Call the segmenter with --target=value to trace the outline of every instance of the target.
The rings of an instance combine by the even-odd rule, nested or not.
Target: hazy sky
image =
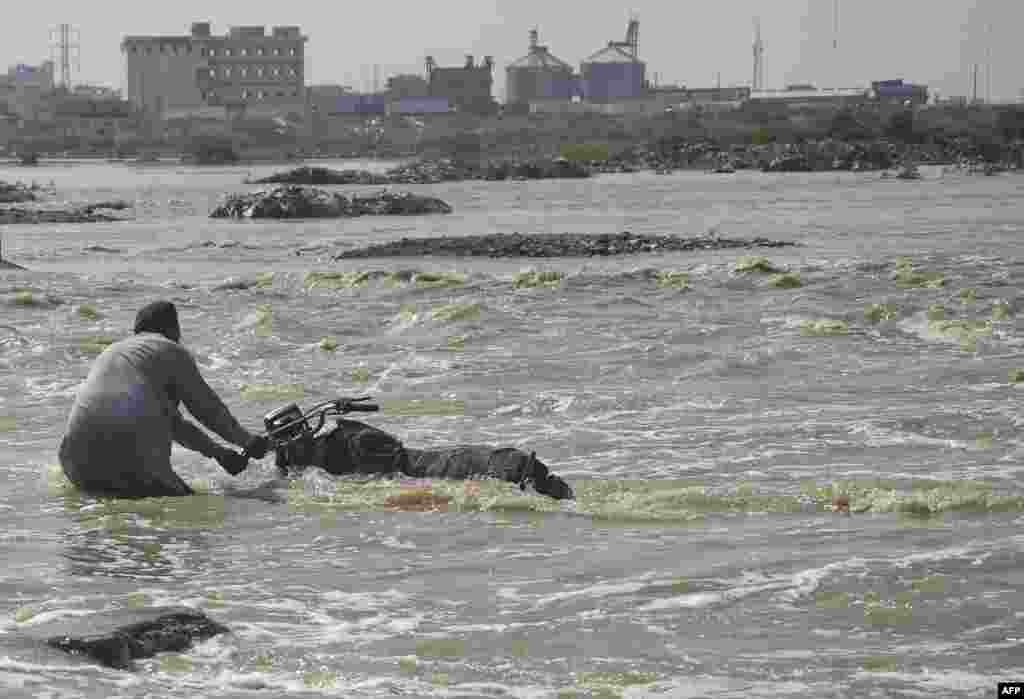
[[[651,79],[694,87],[714,85],[720,73],[722,85],[751,84],[753,19],[760,16],[765,50],[765,86],[778,88],[793,82],[811,82],[820,87],[862,86],[876,79],[902,78],[931,85],[943,95],[970,94],[973,63],[979,63],[978,96],[984,98],[990,83],[992,99],[1017,100],[1024,85],[1024,0],[839,0],[838,48],[834,48],[833,0],[628,0],[628,4],[574,0],[456,0],[352,2],[292,2],[252,0],[150,2],[114,0],[70,3],[59,1],[50,4],[16,3],[17,15],[6,13],[0,25],[0,64],[37,63],[51,56],[51,31],[63,21],[78,30],[81,64],[75,81],[122,86],[121,37],[130,34],[187,34],[192,21],[212,21],[214,33],[224,33],[230,25],[296,24],[307,34],[307,83],[334,82],[370,89],[377,63],[381,83],[395,72],[422,72],[423,56],[432,54],[440,65],[461,65],[466,54],[495,57],[496,97],[504,97],[504,65],[526,53],[529,28],[538,26],[541,40],[557,56],[578,68],[579,62],[611,40],[623,40],[630,11],[640,18],[639,51]]]

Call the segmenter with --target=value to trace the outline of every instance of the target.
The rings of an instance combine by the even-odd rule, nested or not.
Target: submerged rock
[[[87,204],[66,205],[58,208],[54,207],[30,207],[8,206],[0,207],[0,225],[21,224],[69,223],[86,223],[122,221],[126,218],[113,216],[103,212],[132,208],[132,203],[118,201]]]
[[[21,203],[35,201],[37,197],[31,188],[19,182],[12,184],[0,181],[0,203]]]
[[[383,173],[376,173],[364,170],[336,170],[328,168],[304,166],[248,182],[252,184],[341,185],[421,184],[448,181],[569,178],[585,178],[591,175],[590,169],[583,164],[562,159],[535,159],[526,161],[495,161],[484,164],[455,163],[449,160],[421,160],[394,167]]]
[[[406,193],[395,193],[386,191],[366,196],[347,196],[314,188],[295,185],[285,185],[268,190],[232,195],[210,214],[210,218],[272,218],[276,219],[353,217],[365,215],[415,215],[452,212],[451,206],[437,198]]]
[[[379,185],[391,183],[392,179],[385,175],[373,173],[365,170],[335,170],[328,168],[303,166],[289,171],[276,173],[266,177],[249,181],[253,184],[329,185],[340,185],[363,184]]]
[[[625,232],[617,234],[495,234],[475,236],[444,236],[428,238],[403,238],[397,241],[342,252],[333,259],[428,255],[451,256],[526,257],[605,256],[625,254],[763,247],[779,247],[797,245],[791,242],[769,240],[764,238],[744,239],[732,239],[705,236],[690,238],[667,235],[641,235]]]
[[[109,667],[121,669],[134,669],[134,660],[151,657],[160,652],[185,650],[195,642],[228,632],[228,628],[197,610],[185,607],[158,607],[146,609],[123,609],[63,619],[26,628],[25,633],[31,640],[44,642],[47,646],[77,655],[82,655]]]

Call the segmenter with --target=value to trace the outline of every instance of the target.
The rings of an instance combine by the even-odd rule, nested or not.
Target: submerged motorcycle
[[[418,478],[462,479],[495,478],[519,485],[522,490],[531,487],[539,493],[559,500],[575,498],[572,489],[562,478],[550,473],[549,468],[532,453],[509,447],[497,448],[479,445],[424,449],[407,448],[397,438],[375,427],[342,416],[354,412],[375,412],[380,409],[368,396],[358,397],[343,397],[317,404],[305,412],[294,402],[264,415],[264,423],[278,467],[283,476],[315,465],[332,474],[401,475]],[[325,426],[329,418],[334,418],[334,424]]]

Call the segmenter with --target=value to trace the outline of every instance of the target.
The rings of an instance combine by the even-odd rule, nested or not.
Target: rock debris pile
[[[472,236],[421,238],[403,238],[397,241],[344,251],[333,259],[412,256],[455,256],[528,257],[532,258],[598,256],[647,253],[765,247],[782,247],[796,245],[791,242],[770,240],[765,238],[735,239],[707,236],[687,238],[669,235],[643,235],[624,232],[616,234],[496,234]]]
[[[397,193],[385,191],[370,195],[348,197],[344,195],[319,189],[294,185],[286,185],[262,191],[231,195],[210,214],[210,218],[270,218],[277,219],[354,217],[368,215],[419,215],[441,213],[451,213],[452,207],[441,199],[409,193]]]

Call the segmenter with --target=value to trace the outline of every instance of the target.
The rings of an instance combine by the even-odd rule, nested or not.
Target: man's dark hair
[[[158,333],[176,342],[180,341],[181,334],[176,307],[172,302],[161,300],[150,303],[138,311],[134,327],[134,333],[151,332]]]

